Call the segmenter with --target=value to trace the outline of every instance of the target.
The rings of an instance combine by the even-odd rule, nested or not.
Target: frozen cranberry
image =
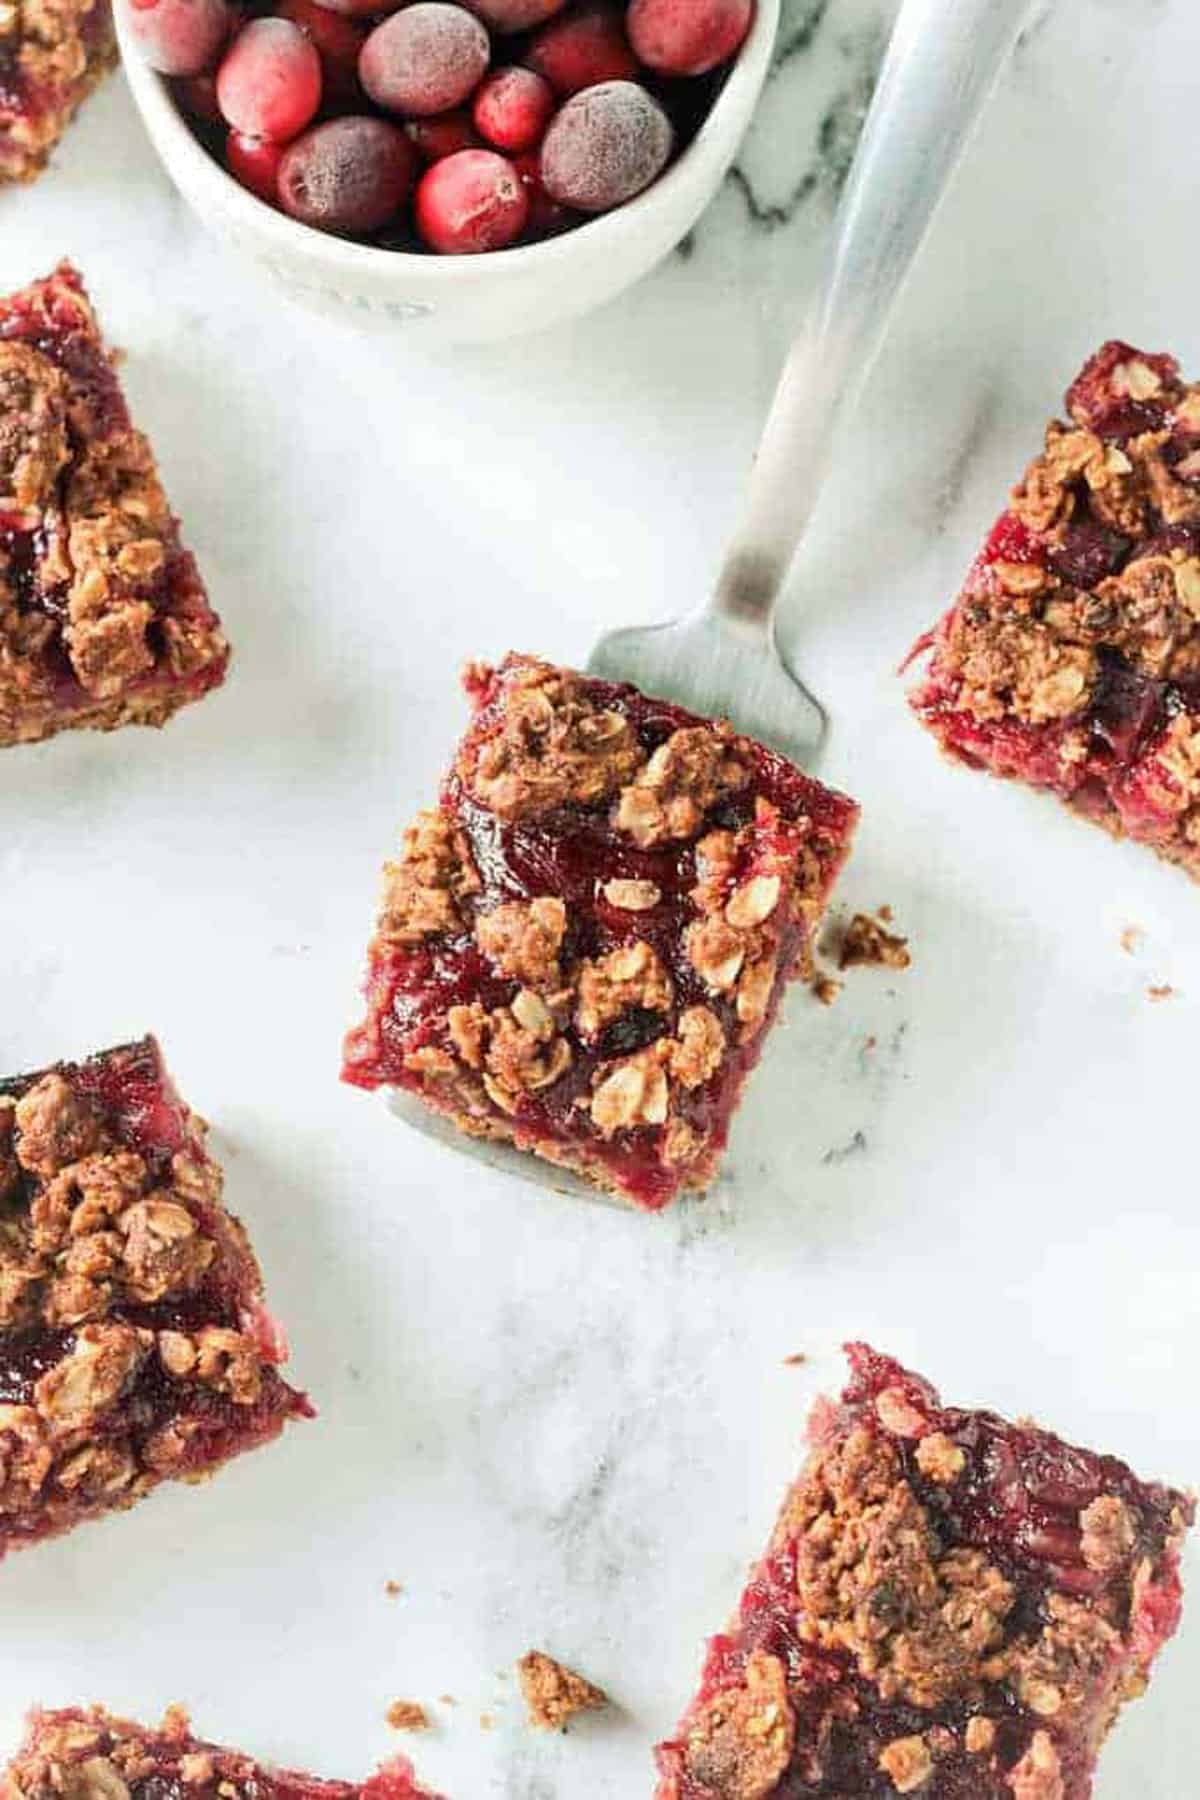
[[[231,172],[244,187],[272,205],[277,204],[279,167],[284,153],[284,145],[269,140],[251,137],[232,130],[226,140],[226,162]]]
[[[442,254],[473,254],[500,249],[512,243],[524,231],[530,211],[528,195],[513,165],[505,158],[489,150],[464,150],[433,165],[425,174],[417,189],[415,212],[417,228],[426,244]]]
[[[359,61],[359,76],[370,98],[383,108],[415,116],[429,116],[457,107],[470,96],[487,70],[491,53],[489,36],[480,21],[462,7],[435,0],[420,0],[378,25],[368,38]]]
[[[312,0],[279,0],[274,9],[275,15],[288,19],[302,30],[318,51],[322,67],[322,94],[324,105],[361,105],[361,91],[357,74],[357,63],[366,35],[365,30],[350,19]]]
[[[629,200],[656,180],[672,152],[674,133],[667,115],[645,89],[632,82],[609,82],[583,91],[568,101],[552,121],[541,151],[541,173],[546,190],[554,199],[588,213],[604,212]]]
[[[411,193],[417,165],[416,154],[401,129],[385,121],[367,116],[346,116],[314,126],[285,151],[279,174],[279,199],[285,211],[305,223],[325,231],[358,234],[378,230],[398,212]]]
[[[462,150],[482,147],[481,141],[469,114],[463,110],[455,110],[443,114],[407,122],[403,128],[424,163],[432,163]]]
[[[574,216],[569,209],[553,199],[546,191],[541,179],[540,158],[535,151],[514,156],[512,160],[524,187],[529,201],[529,215],[527,229],[531,235],[541,238],[557,234],[573,222]]]
[[[232,128],[249,136],[286,142],[302,131],[318,110],[322,89],[321,59],[308,37],[289,20],[262,16],[247,23],[234,41],[221,64],[217,77],[217,94],[222,113]]]
[[[398,10],[408,0],[319,0],[323,9],[339,15],[361,19],[375,19]]]
[[[191,117],[213,123],[223,123],[216,95],[215,74],[210,71],[195,75],[176,79],[172,84],[172,90],[179,105]]]
[[[586,0],[536,33],[524,58],[529,66],[548,80],[558,94],[568,97],[587,87],[610,81],[636,79],[641,71],[627,39],[621,14],[603,0]]]
[[[473,112],[474,122],[483,137],[501,149],[518,152],[532,148],[542,137],[556,104],[553,90],[543,77],[528,69],[511,67],[497,70],[487,77],[476,95]]]
[[[126,18],[130,34],[151,67],[164,74],[178,76],[196,75],[209,68],[216,59],[232,28],[234,15],[226,0],[126,0]]]
[[[675,76],[695,76],[708,72],[733,56],[745,40],[754,17],[754,0],[632,0],[627,17],[627,30],[632,47],[644,65],[660,73]]]
[[[546,21],[565,6],[567,0],[472,0],[472,9],[496,33],[513,33],[530,29]]]

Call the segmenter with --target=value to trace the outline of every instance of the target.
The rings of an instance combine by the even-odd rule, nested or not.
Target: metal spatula
[[[805,764],[820,747],[826,724],[823,709],[781,658],[773,628],[777,601],[831,464],[837,430],[852,409],[880,346],[893,305],[971,132],[1015,42],[1031,0],[904,0],[837,217],[819,291],[787,359],[754,466],[743,514],[710,598],[685,618],[659,626],[611,631],[600,640],[587,664],[590,672],[678,702],[702,714],[729,717],[740,729]]]
[[[743,730],[800,762],[811,761],[825,730],[823,710],[781,660],[773,634],[776,602],[829,467],[835,429],[852,407],[879,347],[894,302],[971,131],[1014,43],[1030,0],[905,0],[836,221],[824,278],[808,320],[789,355],[757,457],[744,515],[710,601],[674,624],[609,633],[597,645],[588,669],[712,716],[728,716]],[[412,1095],[396,1089],[387,1091],[390,1109],[421,1133],[523,1180],[595,1201],[608,1197],[577,1177],[507,1145],[467,1137]]]

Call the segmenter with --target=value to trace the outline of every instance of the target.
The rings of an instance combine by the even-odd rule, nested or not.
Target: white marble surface
[[[906,714],[894,665],[950,592],[1065,380],[1094,341],[1114,331],[1200,364],[1193,165],[1199,16],[1193,0],[1063,0],[1042,9],[935,231],[797,577],[788,633],[834,720],[822,773],[862,798],[866,821],[842,894],[847,906],[891,902],[917,956],[905,978],[860,972],[831,1013],[797,995],[711,1199],[656,1220],[558,1202],[415,1139],[335,1078],[382,859],[400,819],[430,792],[460,720],[453,675],[461,659],[517,646],[580,659],[599,627],[677,611],[712,571],[785,337],[808,278],[887,15],[869,0],[791,0],[787,48],[742,163],[692,248],[615,306],[554,337],[422,363],[286,309],[209,242],[154,167],[119,80],[97,97],[43,184],[0,200],[0,285],[11,288],[69,252],[87,273],[238,654],[229,687],[159,735],[70,738],[4,756],[0,784],[0,1066],[16,1069],[156,1028],[187,1095],[216,1123],[233,1205],[248,1218],[320,1419],[199,1491],[166,1491],[138,1511],[6,1564],[0,1584],[0,1740],[10,1743],[25,1703],[95,1697],[145,1715],[183,1698],[208,1732],[329,1773],[356,1774],[396,1746],[381,1714],[397,1694],[436,1702],[420,1766],[456,1800],[630,1800],[649,1791],[649,1744],[670,1727],[794,1467],[807,1402],[839,1376],[836,1344],[860,1333],[918,1364],[957,1399],[1025,1412],[1183,1484],[1200,1476],[1195,1384],[1199,1237],[1191,1133],[1200,976],[1195,889],[1034,798],[945,768]],[[1200,1620],[1194,1615],[1109,1747],[1098,1795],[1185,1800],[1200,1762]],[[611,1688],[619,1710],[545,1742],[523,1730],[506,1669],[536,1641]],[[1147,934],[1133,957],[1117,941],[1132,922]]]

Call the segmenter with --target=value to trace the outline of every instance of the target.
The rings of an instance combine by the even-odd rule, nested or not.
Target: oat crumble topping
[[[530,1649],[517,1664],[518,1679],[531,1724],[539,1729],[560,1730],[574,1717],[583,1712],[604,1709],[609,1703],[608,1696],[598,1687],[574,1671],[543,1652]]]

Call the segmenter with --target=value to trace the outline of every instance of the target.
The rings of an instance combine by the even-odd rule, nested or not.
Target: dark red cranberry
[[[1129,550],[1129,541],[1096,520],[1083,519],[1067,526],[1060,543],[1048,550],[1046,562],[1060,577],[1078,588],[1091,588],[1118,568]]]
[[[500,249],[514,242],[524,230],[529,217],[529,199],[513,164],[492,150],[466,150],[439,161],[426,172],[417,189],[415,214],[418,231],[426,244],[441,254],[475,254]]]
[[[315,47],[302,30],[288,19],[260,17],[246,23],[222,61],[217,77],[217,96],[224,117],[235,130],[253,137],[286,142],[303,130],[319,109],[322,89],[321,60]]]
[[[274,15],[288,19],[299,27],[315,46],[321,59],[323,82],[322,94],[325,107],[361,105],[362,97],[357,74],[358,59],[367,34],[365,30],[351,19],[334,11],[314,0],[279,0],[274,9]]]
[[[1168,355],[1143,352],[1120,340],[1110,340],[1087,362],[1066,395],[1068,410],[1076,423],[1106,438],[1123,438],[1163,427],[1179,394],[1177,361]]]
[[[150,66],[163,74],[177,76],[197,75],[211,67],[230,33],[235,15],[226,0],[125,0],[127,28]]]
[[[286,150],[280,167],[278,187],[280,203],[292,217],[326,232],[364,234],[380,229],[400,210],[412,191],[417,167],[416,154],[402,130],[386,121],[366,116],[345,116],[314,126]]]
[[[278,204],[278,178],[280,165],[284,152],[284,146],[271,140],[252,137],[230,130],[226,140],[226,161],[230,171],[241,184],[261,199],[273,205]]]
[[[555,235],[577,220],[577,215],[551,197],[546,191],[541,179],[540,158],[536,151],[515,155],[512,160],[529,199],[529,214],[527,229],[532,236],[540,238]]]
[[[674,131],[664,110],[643,87],[622,80],[587,89],[568,101],[550,124],[541,152],[541,175],[546,190],[554,199],[587,213],[601,213],[624,203],[648,187],[663,169],[672,151]]]
[[[179,105],[189,116],[211,123],[224,123],[217,100],[214,72],[206,72],[189,77],[179,78],[172,82],[172,90]]]
[[[531,70],[519,67],[508,67],[494,71],[484,81],[475,98],[473,113],[474,123],[483,137],[498,148],[511,152],[527,151],[540,142],[556,105],[553,89],[545,79]]]
[[[644,65],[663,75],[693,77],[706,73],[734,56],[748,35],[754,15],[754,0],[632,0],[627,15],[627,32],[634,51]]]
[[[463,150],[483,147],[470,115],[461,108],[453,111],[427,118],[408,121],[403,128],[424,163],[432,163]]]
[[[472,8],[492,31],[503,34],[527,30],[543,23],[563,8],[567,0],[472,0]]]
[[[568,97],[588,87],[616,80],[636,80],[642,71],[628,41],[621,12],[605,0],[586,0],[540,30],[529,45],[525,59],[528,65],[547,80],[559,95]]]
[[[485,27],[467,9],[439,0],[419,0],[377,26],[368,38],[359,60],[359,76],[370,98],[383,108],[418,118],[438,114],[461,105],[473,92],[487,70],[492,50]]]

